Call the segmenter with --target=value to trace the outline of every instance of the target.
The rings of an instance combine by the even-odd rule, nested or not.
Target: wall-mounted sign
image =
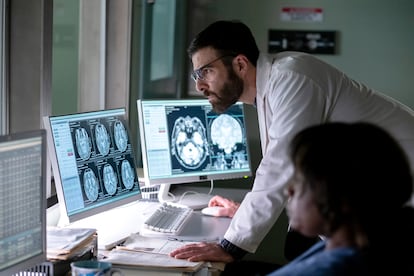
[[[335,54],[336,35],[336,31],[323,31],[301,30],[269,30],[268,45],[268,53],[275,53],[283,51],[298,51],[317,54]]]
[[[322,22],[323,20],[323,12],[322,8],[299,7],[282,7],[280,15],[280,20],[283,21],[307,22]]]

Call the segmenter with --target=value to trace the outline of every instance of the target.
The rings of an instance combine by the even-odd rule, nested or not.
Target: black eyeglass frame
[[[195,82],[198,80],[205,80],[205,78],[203,75],[203,70],[209,67],[215,62],[223,58],[228,57],[234,57],[234,55],[231,55],[227,54],[219,57],[206,64],[195,70],[191,73],[191,77]]]

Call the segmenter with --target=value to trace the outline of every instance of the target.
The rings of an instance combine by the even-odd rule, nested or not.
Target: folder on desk
[[[180,259],[176,259],[167,255],[163,254],[142,252],[136,251],[132,251],[120,249],[112,249],[104,260],[104,261],[112,263],[113,267],[126,268],[146,268],[163,269],[184,271],[193,272],[199,270],[204,264],[204,262],[191,262],[186,260]]]
[[[193,243],[195,242],[187,242],[181,241],[174,239],[162,239],[149,237],[145,237],[138,234],[132,234],[127,238],[123,244],[116,247],[118,249],[132,251],[140,252],[153,253],[168,255],[172,251],[187,244]]]
[[[197,271],[205,262],[191,262],[186,260],[176,259],[169,256],[169,252],[184,245],[190,243],[173,240],[161,239],[141,236],[138,234],[132,234],[124,243],[124,244],[109,252],[105,260],[112,263],[114,266],[127,267],[141,267],[163,269],[161,268],[170,269],[177,269],[181,271]]]

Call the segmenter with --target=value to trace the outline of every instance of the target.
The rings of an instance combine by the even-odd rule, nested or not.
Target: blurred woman
[[[291,227],[302,234],[310,237],[323,236],[324,238],[304,253],[283,267],[270,274],[271,276],[294,275],[414,275],[413,255],[414,245],[414,210],[406,205],[410,198],[413,190],[413,185],[409,162],[400,145],[383,129],[372,124],[360,122],[361,123],[328,123],[307,128],[299,132],[291,142],[290,156],[294,166],[294,174],[286,191],[289,197],[287,211]]]

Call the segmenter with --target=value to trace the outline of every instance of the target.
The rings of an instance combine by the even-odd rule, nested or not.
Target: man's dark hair
[[[218,51],[220,56],[226,56],[224,55],[235,56],[241,54],[245,55],[254,66],[256,66],[259,54],[259,50],[251,31],[246,25],[238,21],[217,21],[211,24],[197,35],[190,44],[187,50],[190,58],[192,57],[194,53],[203,48],[207,47],[211,47]]]

